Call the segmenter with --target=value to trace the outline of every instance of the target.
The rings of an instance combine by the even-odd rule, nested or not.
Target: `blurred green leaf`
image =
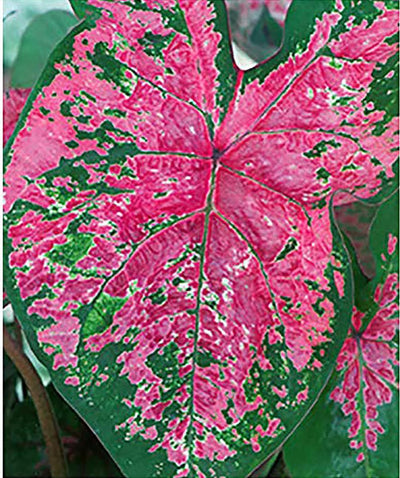
[[[3,353],[3,418],[4,422],[6,422],[16,401],[17,401],[16,386],[19,375],[14,365],[5,353]]]
[[[10,11],[6,14],[3,17],[3,24],[13,15],[16,13],[16,10],[12,10]]]
[[[30,400],[26,400],[22,403],[16,402],[13,407],[9,415],[5,421],[3,438],[4,440],[3,456],[4,464],[4,475],[6,478],[13,477],[27,477],[46,476],[38,465],[43,461],[44,446],[42,440],[41,431],[36,417],[36,413],[33,404]]]
[[[49,466],[45,452],[45,447],[35,408],[31,399],[29,397],[22,402],[15,402],[10,414],[5,420],[4,433],[4,474],[5,478],[18,477],[45,477],[50,476]],[[118,478],[122,476],[118,469],[92,432],[74,411],[69,407],[51,385],[47,390],[55,412],[60,428],[69,468],[69,477],[84,478]]]
[[[352,266],[353,278],[356,285],[354,289],[354,302],[358,310],[365,311],[370,307],[373,301],[373,296],[369,290],[370,279],[375,275],[376,269],[375,260],[370,247],[370,229],[378,210],[378,205],[358,200],[350,194],[346,193],[342,193],[342,199],[347,196],[347,203],[334,207],[335,218],[342,233],[348,251],[350,255]]]
[[[43,69],[51,52],[57,44],[78,21],[71,13],[61,10],[52,10],[48,12],[38,16],[30,23],[23,35],[17,57],[14,64],[11,79],[11,85],[15,88],[30,88],[35,84]]]
[[[275,53],[280,46],[283,34],[283,27],[274,19],[266,5],[261,2],[256,3],[252,6],[247,3],[247,0],[227,0],[232,38],[236,45],[253,60],[259,63]]]
[[[30,22],[37,16],[52,9],[60,9],[72,11],[68,0],[2,0],[3,12],[3,65],[6,72],[12,66],[18,51],[22,35]]]

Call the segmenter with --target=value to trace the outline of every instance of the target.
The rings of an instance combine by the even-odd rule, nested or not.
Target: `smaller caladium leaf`
[[[318,403],[285,447],[285,459],[293,476],[310,477],[320,476],[329,477],[376,477],[395,478],[399,476],[398,463],[398,394],[399,388],[398,363],[398,259],[398,193],[380,207],[371,229],[370,246],[376,261],[376,273],[373,280],[363,292],[371,291],[372,306],[364,313],[355,308],[349,333],[338,358],[336,370]]]
[[[11,89],[3,94],[3,148],[11,136],[13,132],[18,121],[19,117],[28,97],[31,90],[29,89]]]
[[[31,91],[29,88],[21,88],[19,89],[11,89],[3,93],[3,147],[4,148],[14,131],[21,113],[26,103],[28,97]],[[3,290],[3,307],[7,306],[8,299],[6,294]]]

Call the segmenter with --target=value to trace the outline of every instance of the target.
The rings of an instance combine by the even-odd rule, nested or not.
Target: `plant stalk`
[[[33,366],[23,351],[9,333],[3,323],[3,344],[5,351],[18,370],[26,384],[29,390],[37,412],[39,421],[44,439],[51,472],[52,478],[67,478],[67,465],[56,419],[46,390],[42,383],[40,378]]]

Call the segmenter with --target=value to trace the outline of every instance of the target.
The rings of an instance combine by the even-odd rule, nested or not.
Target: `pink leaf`
[[[390,403],[393,397],[393,390],[398,389],[399,385],[395,369],[398,367],[396,337],[399,326],[398,319],[399,306],[398,301],[398,273],[390,273],[386,272],[384,282],[376,287],[375,294],[375,303],[366,314],[354,309],[351,329],[338,358],[337,370],[343,374],[343,380],[337,388],[331,393],[331,398],[342,405],[342,410],[345,415],[352,414],[352,420],[348,432],[351,439],[350,446],[357,449],[364,446],[365,453],[358,455],[357,462],[365,460],[366,451],[376,451],[380,434],[385,433],[385,429],[379,421],[379,409],[382,405]],[[387,249],[389,258],[394,254],[397,238],[389,234]]]

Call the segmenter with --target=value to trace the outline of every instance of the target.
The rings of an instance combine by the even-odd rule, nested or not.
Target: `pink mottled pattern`
[[[398,295],[399,285],[397,273],[388,273],[383,285],[376,288],[375,299],[378,310],[363,331],[362,326],[368,315],[355,309],[348,337],[345,341],[337,361],[337,370],[342,378],[340,383],[332,392],[330,398],[339,403],[344,414],[351,417],[351,424],[348,430],[351,448],[357,451],[357,462],[365,461],[367,450],[376,451],[378,444],[378,435],[386,432],[379,420],[379,407],[392,401],[394,390],[399,387],[396,369],[398,368],[397,349],[395,338],[399,327],[398,314]],[[388,249],[388,255],[393,254],[393,243],[395,238],[390,234]]]
[[[5,146],[8,140],[11,136],[14,130],[19,117],[31,90],[29,89],[10,89],[3,94],[3,147]]]
[[[350,286],[343,270],[343,261],[334,256],[329,211],[329,196],[341,187],[370,198],[381,185],[383,173],[392,178],[397,126],[393,120],[375,143],[370,140],[372,130],[386,113],[364,104],[377,64],[395,54],[397,46],[383,41],[397,30],[397,13],[383,8],[374,23],[354,25],[358,35],[371,41],[368,49],[356,44],[350,19],[347,33],[331,39],[341,17],[339,9],[318,19],[308,45],[291,55],[262,81],[235,70],[230,93],[217,61],[222,50],[230,47],[216,27],[216,11],[208,0],[142,0],[143,8],[135,11],[130,2],[89,1],[103,10],[94,27],[75,34],[72,52],[55,64],[55,78],[38,92],[21,132],[15,139],[5,175],[6,211],[13,215],[22,201],[31,204],[7,230],[13,249],[9,259],[23,302],[29,299],[28,314],[44,321],[37,334],[38,343],[53,361],[53,369],[70,376],[66,383],[80,394],[124,382],[132,385],[132,394],[122,397],[117,406],[124,419],[109,418],[120,440],[148,440],[149,452],[165,453],[180,475],[204,476],[198,463],[211,459],[210,477],[215,475],[214,465],[253,449],[256,453],[282,439],[291,428],[286,417],[310,406],[326,370],[324,358],[336,331],[335,302],[346,298]],[[114,375],[88,361],[118,347],[124,351],[115,354]],[[186,30],[173,31],[170,18],[178,10],[186,22]],[[282,387],[294,373],[301,377],[287,390]],[[328,49],[339,56],[335,59],[322,53]],[[73,243],[74,254],[61,256]],[[257,427],[242,426],[257,418]],[[103,67],[105,61],[114,63],[111,69]],[[106,322],[102,330],[90,328]],[[355,366],[349,381],[358,373]]]
[[[381,148],[381,166],[374,167],[370,160],[376,153],[376,147],[372,148],[371,133],[376,122],[384,117],[384,111],[369,111],[370,106],[363,103],[373,79],[372,74],[378,63],[386,60],[397,51],[397,44],[388,45],[383,39],[396,33],[398,28],[396,11],[385,11],[370,25],[365,22],[356,26],[358,39],[367,38],[370,45],[368,50],[358,47],[356,52],[352,28],[335,40],[330,39],[331,32],[340,19],[340,13],[324,14],[323,21],[318,21],[307,50],[293,57],[286,63],[271,72],[261,85],[257,79],[244,87],[245,74],[238,77],[237,94],[216,136],[216,144],[223,149],[238,137],[245,138],[234,147],[241,153],[254,149],[255,153],[269,145],[276,151],[286,151],[280,157],[283,161],[283,171],[279,168],[273,168],[274,174],[279,171],[286,188],[296,191],[301,190],[304,199],[317,190],[309,191],[310,186],[321,188],[317,181],[309,181],[311,170],[315,171],[313,161],[300,160],[300,155],[290,162],[291,169],[287,169],[286,162],[294,153],[307,150],[309,145],[322,141],[339,139],[339,147],[328,146],[326,152],[321,158],[322,165],[331,173],[331,181],[337,188],[349,186],[349,182],[358,182],[364,176],[359,193],[366,196],[371,194],[370,190],[380,182],[370,181],[382,167],[389,175],[393,174],[390,166],[396,159],[395,148],[398,144],[397,123],[389,124],[385,134],[378,143]],[[322,49],[329,46],[338,57],[334,60],[321,54]],[[257,176],[253,160],[245,171]],[[266,154],[267,158],[257,166],[267,167],[273,156]],[[345,172],[341,169],[344,165],[356,167]],[[352,98],[343,104],[340,98]],[[365,43],[358,40],[358,45]],[[357,56],[357,62],[352,61]]]

